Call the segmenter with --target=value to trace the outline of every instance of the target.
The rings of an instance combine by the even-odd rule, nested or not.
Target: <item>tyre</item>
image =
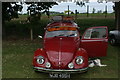
[[[116,41],[115,37],[111,37],[109,41],[111,45],[116,45]]]

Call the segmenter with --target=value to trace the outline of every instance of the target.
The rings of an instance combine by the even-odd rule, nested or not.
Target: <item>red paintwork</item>
[[[33,60],[33,66],[41,67],[45,67],[45,64],[47,62],[48,62],[46,53],[45,52],[42,48],[41,49],[37,49],[35,52]],[[44,64],[40,65],[41,64],[37,64],[36,59],[37,56],[41,56],[45,57],[45,63]]]
[[[106,34],[106,38],[98,39],[84,39],[85,32],[83,35],[81,41],[81,45],[80,46],[86,50],[88,54],[89,57],[99,57],[106,56],[107,55],[107,51],[108,43],[107,44],[108,38],[108,31],[107,26],[101,26],[97,27],[93,27],[86,29],[89,30],[87,29],[100,28],[106,28],[107,29],[106,32],[107,30]]]
[[[79,47],[80,39],[77,37],[56,37],[52,38],[45,38],[45,45],[44,43],[45,47],[44,46],[46,53],[49,60],[55,69],[56,68],[63,68],[67,66],[69,62],[70,63],[73,59],[74,55]],[[63,66],[60,66],[61,64]],[[59,64],[60,61],[60,65]],[[70,57],[67,57],[68,56]]]
[[[81,68],[88,67],[88,55],[85,49],[81,48],[79,48],[81,49],[77,51],[72,62],[74,63],[75,69]],[[77,56],[83,56],[84,60],[84,63],[79,65],[75,63],[75,60]]]
[[[56,37],[52,37],[46,38],[44,35],[44,48],[42,49],[37,49],[35,52],[33,62],[33,66],[37,67],[41,67],[45,68],[45,64],[46,62],[50,62],[52,66],[51,65],[51,69],[69,69],[68,66],[69,63],[72,62],[74,63],[74,69],[78,69],[86,67],[88,67],[88,55],[89,57],[93,56],[92,57],[100,56],[104,56],[107,54],[103,53],[97,51],[103,50],[103,52],[105,52],[107,47],[107,46],[106,42],[104,45],[104,42],[98,41],[97,42],[93,41],[90,42],[88,38],[88,40],[88,41],[84,42],[86,40],[87,40],[82,37],[82,39],[81,41],[79,36],[77,37],[62,37],[64,36]],[[49,25],[45,28],[51,27],[58,26],[67,26],[78,27],[77,24],[73,23],[61,22],[54,22],[50,24],[47,24]],[[36,57],[42,55],[45,59],[45,63],[40,65],[36,63]],[[83,56],[84,60],[83,64],[80,65],[76,64],[75,60],[77,56]],[[97,49],[93,49],[97,47],[98,47]],[[98,39],[101,40],[105,40],[103,39]],[[99,47],[97,46],[98,44],[99,46]],[[92,38],[91,40],[93,40]],[[96,38],[95,40],[97,40]],[[107,38],[106,39],[107,41]],[[91,53],[92,52],[94,53]],[[94,54],[95,53],[97,54]]]

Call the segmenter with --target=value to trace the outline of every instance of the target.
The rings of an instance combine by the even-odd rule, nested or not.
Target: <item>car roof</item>
[[[48,24],[46,28],[59,27],[78,27],[76,23],[73,21],[73,17],[68,16],[70,17],[66,16],[68,17],[59,16],[56,16],[55,16],[53,21],[52,19],[52,22]]]
[[[60,21],[58,22],[53,22],[47,25],[47,28],[54,27],[78,27],[76,23],[72,22],[68,22]]]

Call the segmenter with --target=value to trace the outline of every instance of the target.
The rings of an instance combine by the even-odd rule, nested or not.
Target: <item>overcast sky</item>
[[[93,8],[95,8],[95,12],[99,11],[97,10],[102,10],[102,12],[105,11],[105,7],[107,4],[107,7],[108,13],[112,13],[113,11],[113,7],[114,3],[110,2],[105,3],[107,2],[99,3],[95,0],[90,0],[90,2],[85,4],[87,5],[86,6],[81,7],[77,5],[75,4],[77,3],[71,2],[62,2],[57,4],[59,5],[54,5],[51,9],[50,7],[50,11],[61,12],[63,12],[68,9],[68,4],[70,9],[70,10],[74,12],[76,11],[74,10],[76,10],[81,13],[87,12],[86,11],[87,6],[88,4],[90,8],[89,12],[90,10],[90,14],[93,10]],[[27,13],[27,6],[29,5],[23,4],[23,9],[22,13]]]

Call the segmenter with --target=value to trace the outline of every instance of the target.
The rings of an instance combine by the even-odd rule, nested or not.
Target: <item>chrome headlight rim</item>
[[[36,61],[38,64],[42,64],[46,61],[45,60],[43,56],[37,56]]]
[[[74,64],[72,62],[68,64],[68,68],[73,69],[74,68]]]
[[[45,68],[46,66],[46,68],[50,68],[51,67],[51,63],[50,62],[46,62]]]
[[[75,62],[77,62],[75,63],[79,65],[82,64],[84,61],[83,56],[77,56]]]

